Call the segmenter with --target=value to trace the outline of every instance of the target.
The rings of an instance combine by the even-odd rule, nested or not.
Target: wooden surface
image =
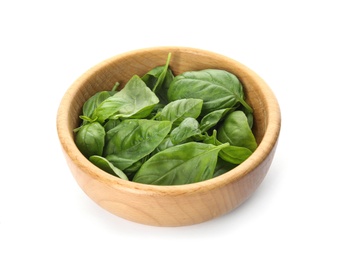
[[[128,52],[106,60],[87,71],[71,86],[61,101],[57,117],[57,128],[60,141],[66,160],[75,179],[84,192],[94,201],[108,211],[125,219],[144,224],[158,226],[179,226],[197,224],[214,218],[229,212],[243,203],[257,188],[263,180],[267,173],[273,158],[277,145],[281,122],[281,117],[278,103],[272,91],[261,78],[252,71],[238,62],[221,55],[207,51],[183,47],[160,47],[139,50]],[[231,171],[214,179],[198,183],[178,186],[160,186],[139,184],[117,178],[99,169],[89,162],[79,151],[74,143],[73,129],[79,125],[79,116],[83,103],[97,91],[110,90],[117,81],[123,86],[129,78],[135,74],[142,75],[156,66],[163,65],[169,52],[173,54],[169,65],[175,75],[185,71],[212,68],[224,69],[236,75],[241,81],[244,87],[246,97],[254,111],[254,132],[259,144],[257,150],[243,163]]]

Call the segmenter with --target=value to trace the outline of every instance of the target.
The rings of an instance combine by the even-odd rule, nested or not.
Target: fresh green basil
[[[159,121],[143,119],[128,119],[123,121],[115,127],[107,132],[106,137],[106,143],[104,151],[104,156],[117,167],[123,170],[129,167],[139,160],[153,151],[163,140],[167,136],[171,129],[172,123],[169,121]]]
[[[146,161],[150,158],[151,155],[147,155],[149,156],[146,156],[134,163],[130,166],[123,170],[125,171],[122,171],[126,174],[129,180],[132,180],[136,173],[144,163]]]
[[[246,160],[252,153],[252,151],[247,148],[243,147],[234,146],[227,142],[229,145],[224,147],[219,153],[219,157],[228,162],[232,164],[239,164]],[[217,130],[213,130],[213,134],[211,136],[207,136],[203,141],[205,143],[216,145],[222,145],[223,143],[218,140],[217,137]]]
[[[217,146],[195,142],[190,142],[169,148],[156,154],[144,163],[134,177],[133,181],[146,184],[167,185],[179,185],[198,182],[212,178],[217,161],[219,151],[228,144]]]
[[[193,118],[197,118],[200,115],[203,103],[203,99],[181,99],[169,103],[162,109],[158,117],[159,120],[167,120],[173,122],[173,126],[178,126],[184,119],[189,117]]]
[[[122,179],[146,184],[163,185],[179,185],[198,182],[222,175],[243,162],[257,149],[257,144],[252,128],[254,121],[252,108],[245,100],[243,88],[240,81],[235,75],[223,70],[209,69],[198,71],[187,71],[175,77],[170,66],[171,53],[169,53],[166,63],[150,70],[141,77],[137,75],[132,76],[121,90],[117,90],[118,82],[111,91],[100,91],[89,98],[83,105],[81,118],[82,122],[74,131],[76,144],[79,149],[94,165],[111,174]]]
[[[105,132],[107,132],[118,125],[121,121],[122,120],[116,119],[110,119],[106,121],[103,126],[104,126]]]
[[[101,169],[113,175],[125,180],[129,180],[126,174],[118,168],[113,165],[113,164],[103,157],[97,155],[93,155],[89,157],[89,160],[95,165]]]
[[[93,114],[93,118],[97,118],[97,120],[101,123],[108,119],[129,118],[142,118],[148,116],[159,101],[158,97],[152,92],[140,78],[139,76],[135,75],[130,79],[122,90],[116,94],[108,98],[101,103],[95,110]]]
[[[201,134],[201,130],[199,128],[199,124],[197,120],[193,118],[189,117],[187,118],[186,118],[181,122],[179,126],[172,130],[170,134],[171,141],[174,145],[182,143],[188,140],[193,136]]]
[[[111,91],[102,91],[98,92],[91,97],[84,103],[83,108],[83,117],[92,118],[94,112],[97,107],[105,100],[111,96],[112,96],[119,92],[116,90],[119,85],[119,83],[116,83]]]
[[[253,126],[254,116],[253,118],[253,113],[245,110],[242,111],[246,114],[244,115],[246,115],[249,127],[252,128]]]
[[[228,112],[232,110],[231,108],[227,108],[225,109],[221,109],[213,111],[207,114],[201,119],[200,126],[201,133],[203,133],[214,127],[216,125],[223,119]]]
[[[172,81],[173,81],[174,77],[173,73],[169,67],[170,57],[171,59],[171,53],[168,54],[168,55],[166,64],[163,66],[159,66],[154,68],[148,72],[144,75],[141,78],[152,91],[157,95],[163,105],[168,103],[167,92]]]
[[[166,149],[174,146],[174,145],[171,140],[170,135],[168,135],[168,136],[164,138],[164,139],[160,144],[160,145],[156,147],[156,148],[151,154],[152,156],[157,153]]]
[[[82,126],[77,132],[75,140],[75,142],[77,146],[83,155],[85,155],[87,158],[93,155],[97,155],[102,156],[105,140],[105,131],[103,126],[97,122],[93,122]]]
[[[234,164],[240,164],[248,158],[252,153],[252,151],[245,147],[241,147],[229,145],[229,146],[224,147],[220,152],[219,155],[219,157],[228,162]]]
[[[242,104],[247,110],[252,111],[252,108],[245,102],[243,88],[240,82],[236,76],[224,70],[212,69],[205,69],[207,70],[185,72],[175,77],[168,90],[168,97],[170,101],[186,98],[198,98],[203,99],[203,103],[202,114],[207,114],[215,110],[234,107],[238,104]]]
[[[228,142],[232,145],[236,146],[248,148],[252,153],[257,147],[257,145],[254,134],[252,132],[247,119],[243,111],[234,111],[227,116],[222,124],[218,129],[217,139],[223,143]]]

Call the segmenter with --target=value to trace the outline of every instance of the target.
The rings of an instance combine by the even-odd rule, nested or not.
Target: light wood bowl
[[[254,72],[239,62],[219,54],[204,50],[184,47],[159,47],[142,49],[128,52],[108,59],[91,68],[80,77],[67,91],[61,101],[57,116],[57,127],[60,143],[71,172],[78,184],[89,197],[103,208],[116,215],[128,220],[148,225],[159,226],[180,226],[196,224],[218,217],[231,211],[240,205],[251,196],[261,183],[266,175],[273,159],[277,145],[281,123],[280,109],[275,96],[266,83]],[[232,170],[218,177],[198,183],[174,186],[168,186],[146,185],[120,179],[109,174],[96,167],[81,154],[74,142],[73,129],[79,125],[79,117],[84,102],[97,91],[110,90],[117,81],[122,85],[135,74],[140,76],[156,66],[164,65],[170,51],[172,54],[170,66],[176,76],[185,71],[212,68],[224,69],[236,75],[243,84],[247,101],[254,109],[254,133],[259,144],[255,152],[244,162]]]

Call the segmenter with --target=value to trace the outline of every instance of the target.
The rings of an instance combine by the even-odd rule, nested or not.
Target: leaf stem
[[[167,73],[167,72],[169,65],[171,57],[171,53],[168,53],[167,60],[162,72],[159,77],[152,91],[155,93],[156,90],[158,86],[162,85],[163,82]]]
[[[253,110],[248,103],[246,103],[244,99],[240,98],[239,99],[240,103],[251,113],[253,113]]]
[[[120,84],[119,82],[116,82],[112,89],[112,91],[116,91],[118,87]]]
[[[226,143],[223,143],[217,146],[216,147],[220,150],[221,150],[225,147],[229,146],[230,145],[227,141]]]

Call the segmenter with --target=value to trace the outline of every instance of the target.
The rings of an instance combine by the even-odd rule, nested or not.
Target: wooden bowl
[[[156,226],[180,226],[196,224],[207,221],[227,213],[236,208],[249,198],[261,183],[266,175],[273,159],[277,145],[281,123],[280,107],[273,93],[266,83],[254,72],[239,62],[219,54],[204,50],[184,47],[158,47],[132,51],[113,57],[102,62],[87,71],[67,90],[59,106],[57,117],[57,127],[59,139],[68,165],[77,183],[88,196],[99,205],[110,212],[125,219],[139,223]],[[212,68],[224,69],[236,75],[242,82],[247,100],[254,110],[254,133],[259,144],[256,150],[246,161],[227,173],[209,180],[193,184],[169,186],[146,185],[120,179],[105,172],[95,166],[81,154],[74,142],[73,129],[79,125],[79,117],[84,102],[97,91],[110,90],[117,81],[122,85],[135,74],[142,75],[154,67],[164,64],[170,51],[172,53],[170,67],[176,75],[185,71]]]

